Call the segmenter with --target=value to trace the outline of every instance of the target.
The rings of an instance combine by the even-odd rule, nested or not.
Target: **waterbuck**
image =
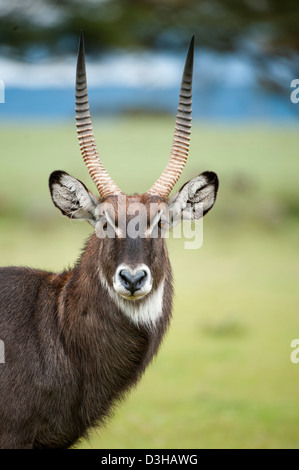
[[[157,351],[169,324],[172,307],[172,277],[164,233],[179,218],[194,220],[208,212],[214,204],[218,187],[218,179],[214,172],[205,172],[185,184],[177,194],[169,199],[170,194],[182,171],[187,159],[191,125],[191,106],[194,42],[192,38],[188,51],[182,81],[174,137],[168,164],[160,177],[146,193],[139,195],[125,196],[112,180],[103,166],[96,148],[90,117],[86,77],[83,37],[81,33],[79,44],[76,78],[76,123],[82,156],[99,193],[99,197],[92,194],[83,183],[63,171],[56,171],[50,175],[49,183],[52,200],[57,208],[69,218],[86,220],[95,228],[74,268],[58,274],[26,268],[8,267],[0,268],[0,339],[5,348],[5,361],[0,362],[0,448],[69,448],[91,428],[104,422],[112,408],[139,379]],[[136,215],[136,209],[145,216],[146,224],[138,224],[137,236],[127,228]]]

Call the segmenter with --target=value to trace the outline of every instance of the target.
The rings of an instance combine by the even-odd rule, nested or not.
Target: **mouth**
[[[133,301],[133,302],[141,299],[145,297],[148,293],[148,292],[143,293],[139,293],[137,292],[133,294],[132,295],[129,291],[126,293],[122,292],[118,292],[118,293],[122,298],[126,300]]]

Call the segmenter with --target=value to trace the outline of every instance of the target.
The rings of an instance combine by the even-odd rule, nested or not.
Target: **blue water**
[[[277,122],[299,122],[299,104],[293,104],[290,100],[289,89],[284,95],[279,95],[263,92],[259,89],[253,88],[213,88],[204,90],[194,90],[193,99],[193,117],[200,119],[237,122],[247,120]],[[57,88],[34,89],[14,88],[7,88],[5,92],[5,103],[0,103],[0,121],[8,121],[16,119],[49,120],[66,120],[74,118],[74,90],[70,88],[61,89]],[[178,100],[178,88],[168,89],[150,89],[119,87],[106,87],[104,88],[90,88],[89,93],[92,116],[99,116],[103,117],[122,113],[139,111],[146,112],[158,112],[175,114]]]

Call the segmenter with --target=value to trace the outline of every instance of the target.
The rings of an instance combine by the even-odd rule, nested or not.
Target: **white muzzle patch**
[[[125,264],[118,265],[118,267],[113,278],[113,286],[117,294],[119,294],[123,299],[134,301],[140,299],[146,295],[151,291],[152,287],[152,278],[150,269],[144,264],[137,265],[133,268]]]
[[[111,287],[104,275],[100,272],[100,279],[102,284],[106,289],[111,298],[122,312],[137,326],[144,325],[150,328],[154,328],[157,320],[162,316],[163,310],[164,284],[164,279],[154,291],[152,289],[153,282],[150,270],[145,264],[137,265],[134,269],[122,263],[117,269],[113,278],[113,287]],[[135,292],[134,295],[124,286],[120,274],[123,270],[128,270],[129,274],[134,277],[139,271],[145,271],[146,275],[142,287]],[[140,302],[137,300],[143,300]]]

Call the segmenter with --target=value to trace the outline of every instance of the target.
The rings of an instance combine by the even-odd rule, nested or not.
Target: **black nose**
[[[142,270],[138,271],[133,275],[129,270],[121,270],[119,273],[120,279],[122,284],[126,289],[130,291],[132,295],[137,291],[141,289],[145,283],[147,277],[147,273],[146,272]]]

